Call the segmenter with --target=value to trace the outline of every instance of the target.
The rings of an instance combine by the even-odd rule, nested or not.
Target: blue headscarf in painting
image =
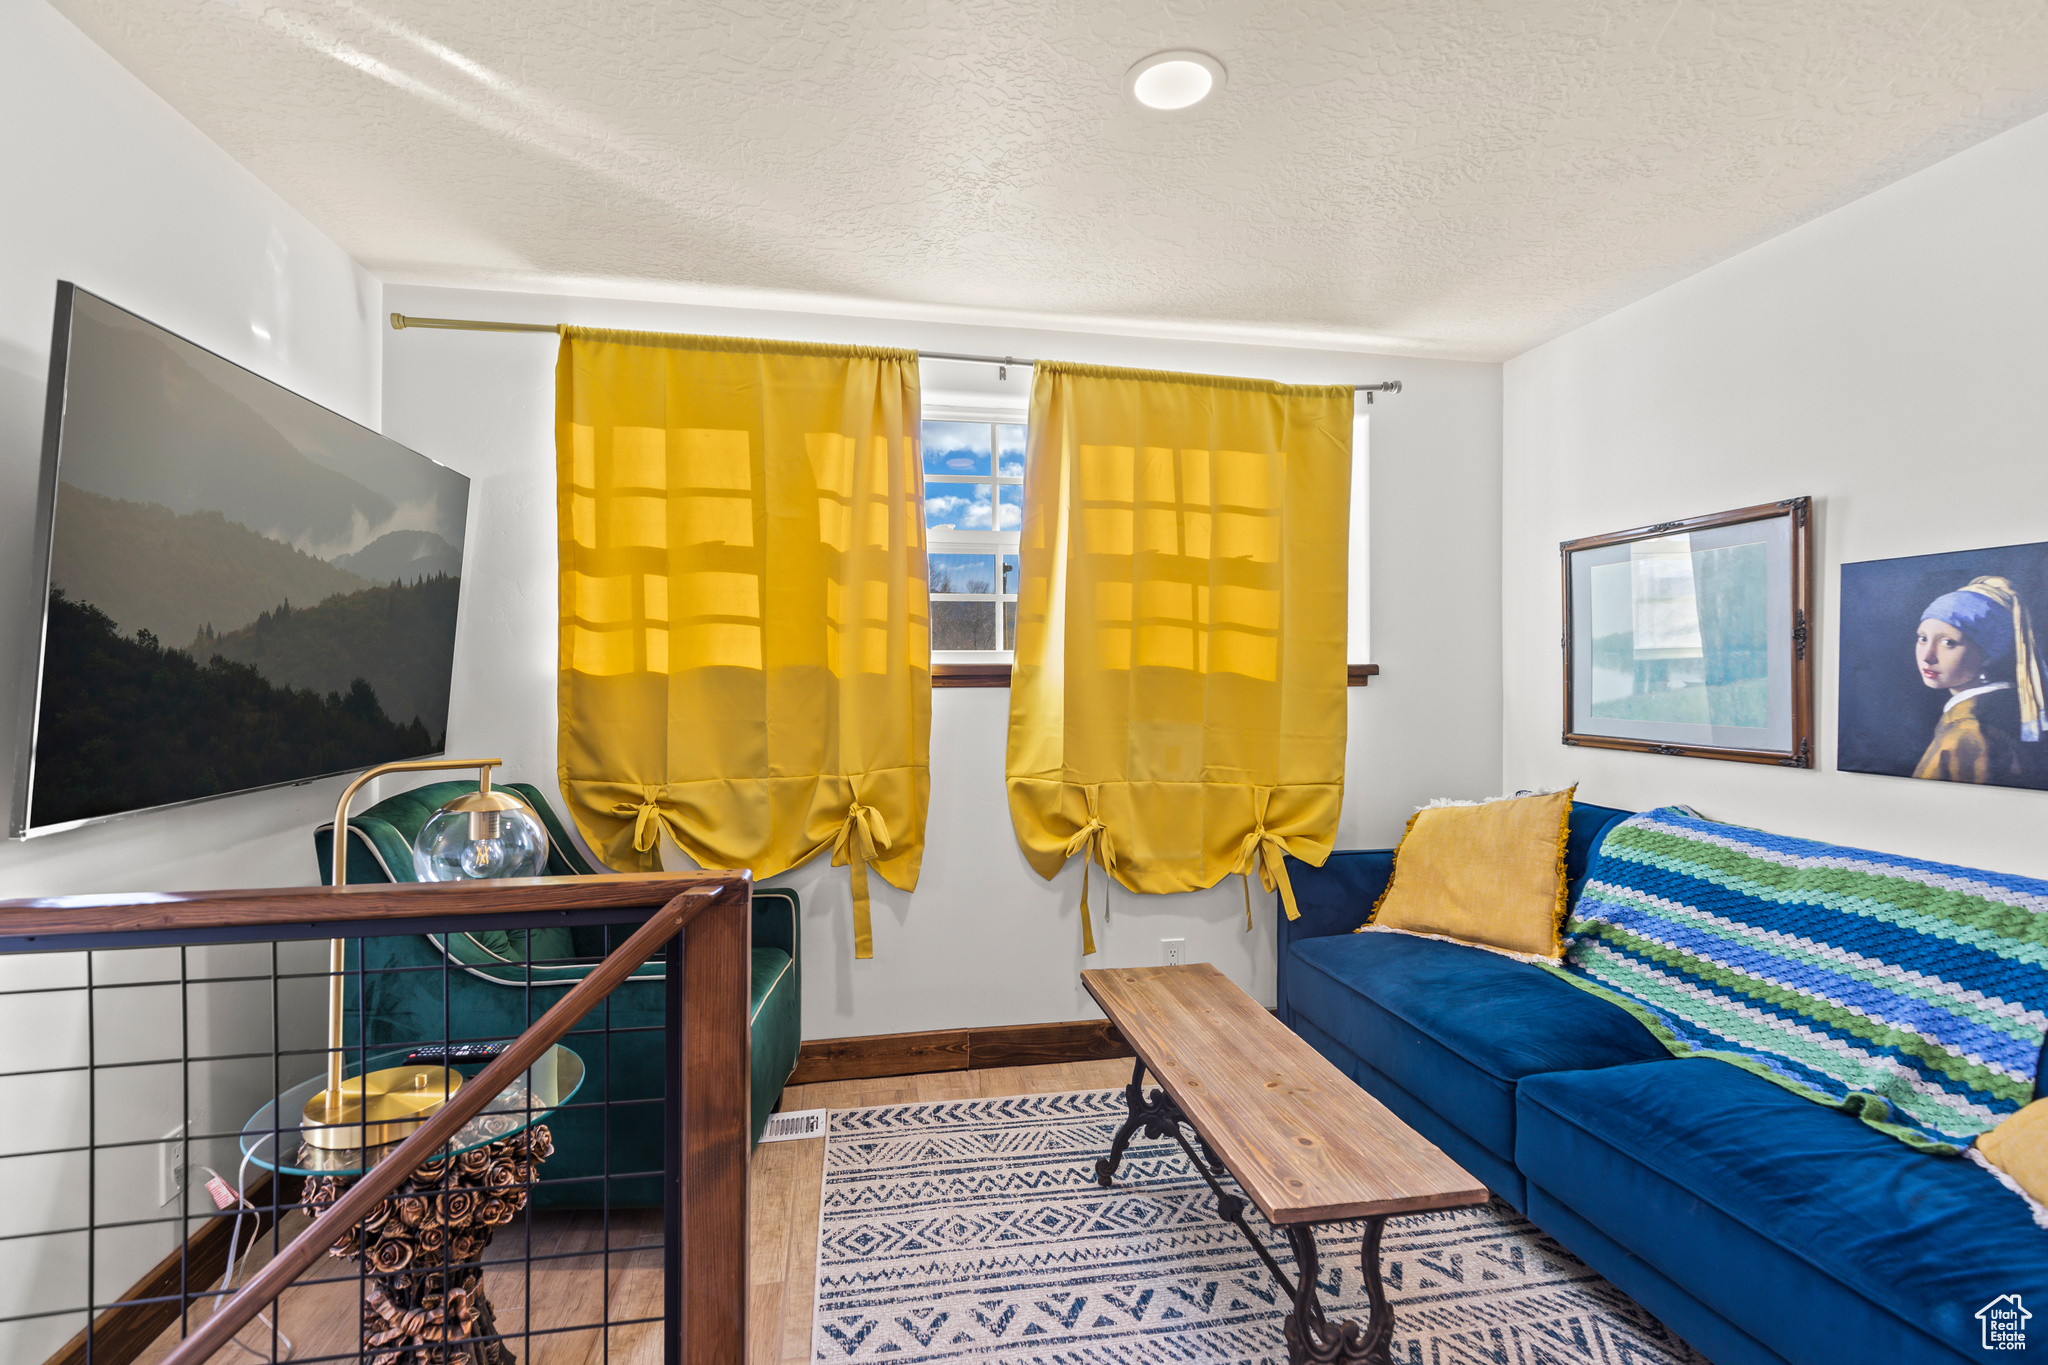
[[[1962,631],[1985,652],[1990,660],[2001,660],[2011,656],[2014,642],[2013,613],[2010,604],[2000,604],[1982,593],[1966,588],[1947,593],[1935,599],[1923,612],[1920,619],[1942,621]]]
[[[1988,575],[1975,578],[1961,589],[1937,597],[1922,614],[1921,620],[1939,620],[1958,628],[1984,651],[1989,662],[2012,658],[2018,695],[2022,741],[2038,743],[2048,728],[2048,686],[2029,611],[2009,578]]]

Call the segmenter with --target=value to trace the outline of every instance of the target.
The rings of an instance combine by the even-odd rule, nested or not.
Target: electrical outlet
[[[182,1193],[188,1173],[185,1126],[181,1124],[164,1135],[159,1146],[158,1192],[160,1206],[167,1206],[177,1201]]]
[[[1183,965],[1185,957],[1185,938],[1164,938],[1160,940],[1162,965],[1171,966]]]

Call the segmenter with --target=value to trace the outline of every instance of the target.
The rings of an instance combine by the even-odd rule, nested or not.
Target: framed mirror
[[[1569,541],[1562,544],[1564,708],[1563,744],[1804,767],[1812,765],[1811,498],[1799,498]]]

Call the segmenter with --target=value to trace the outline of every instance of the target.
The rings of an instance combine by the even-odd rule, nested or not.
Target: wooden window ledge
[[[937,688],[1009,688],[1011,680],[1011,665],[999,663],[981,664],[936,663],[932,665],[932,687]],[[1377,664],[1349,664],[1347,668],[1347,685],[1353,687],[1367,686],[1371,678],[1381,672]]]
[[[1011,665],[1007,663],[934,663],[932,667],[932,686],[936,688],[1008,688],[1011,683]]]

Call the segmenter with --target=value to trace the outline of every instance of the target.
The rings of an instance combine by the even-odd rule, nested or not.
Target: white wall
[[[2048,794],[1835,771],[1838,567],[1845,562],[2048,540],[2048,152],[2048,119],[2032,121],[1513,360],[1506,365],[1502,595],[1506,784],[1579,780],[1585,799],[1634,809],[1679,800],[1716,817],[1779,831],[2033,875],[2048,875]],[[1557,548],[1561,540],[1801,495],[1816,497],[1818,771],[1562,747]]]
[[[1403,380],[1407,391],[1372,408],[1372,629],[1383,677],[1352,692],[1346,798],[1338,846],[1391,843],[1413,806],[1436,794],[1490,795],[1499,771],[1498,549],[1499,367],[1488,365],[940,324],[389,286],[385,304],[404,313],[889,345],[1258,376],[1307,383]],[[804,897],[806,1038],[1075,1019],[1097,1014],[1079,988],[1078,862],[1049,884],[1032,873],[1017,850],[1003,791],[1007,692],[941,689],[934,694],[931,809],[922,884],[909,896],[873,877],[875,958],[853,961],[847,873],[819,859],[780,878]],[[552,436],[554,337],[409,329],[386,336],[384,390],[387,433],[475,479],[450,751],[502,754],[509,773],[555,791],[555,517]],[[1186,937],[1190,959],[1212,961],[1263,1001],[1273,996],[1271,898],[1254,892],[1254,932],[1243,933],[1243,893],[1235,879],[1202,894],[1145,898],[1114,888],[1091,966],[1156,962],[1160,937]]]
[[[28,589],[55,283],[66,278],[353,419],[374,427],[379,422],[380,285],[310,224],[40,0],[0,4],[0,171],[8,206],[0,216],[0,586],[0,761],[6,769],[0,802],[10,802],[23,650],[39,606]],[[306,830],[333,809],[337,783],[231,799],[25,842],[0,842],[0,897],[60,892],[295,884],[317,880]]]
[[[33,529],[55,281],[67,278],[357,420],[374,425],[379,417],[379,283],[40,0],[0,3],[0,313],[0,767],[0,803],[10,800],[24,642],[39,614],[31,593]],[[291,791],[222,800],[25,842],[0,842],[0,898],[44,893],[294,884],[316,879],[308,835],[338,794],[334,781]],[[61,1064],[85,1053],[83,996],[0,996],[0,1071]],[[77,1301],[83,1286],[82,1238],[60,1244],[0,1242],[0,1318]],[[82,1136],[83,1092],[76,1077],[0,1083],[0,1154]],[[0,1233],[79,1223],[86,1184],[77,1160],[0,1161],[0,1183],[9,1191]],[[100,1060],[177,1051],[179,1015],[175,988],[103,994],[97,1021]],[[155,1137],[176,1123],[180,1102],[174,1067],[133,1071],[101,1090],[101,1141]],[[219,987],[194,999],[190,1038],[194,1051],[268,1047],[269,1001]],[[153,1147],[107,1154],[100,1164],[100,1219],[157,1216]],[[120,1292],[175,1242],[168,1226],[102,1238],[97,1269],[101,1295]],[[238,1127],[265,1077],[211,1073],[194,1081],[195,1123]],[[79,1327],[77,1319],[0,1326],[0,1360],[39,1361]],[[0,960],[0,990],[80,979],[81,959]],[[102,956],[99,980],[178,970],[174,954]],[[193,952],[194,973],[230,970],[232,950]],[[221,1164],[220,1144],[200,1159]]]

